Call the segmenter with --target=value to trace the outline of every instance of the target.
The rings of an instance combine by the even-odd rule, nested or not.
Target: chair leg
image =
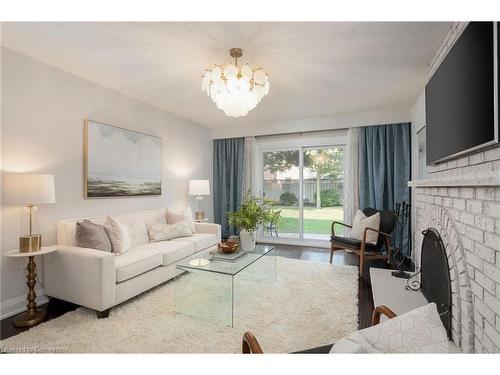
[[[363,276],[364,270],[365,256],[364,252],[365,248],[365,244],[366,243],[362,242],[359,255],[360,259],[359,264],[359,277],[362,278]]]
[[[361,278],[363,277],[364,267],[364,254],[360,254],[359,269],[359,277]]]
[[[330,257],[329,263],[332,264],[333,259],[334,247],[334,246],[335,245],[331,244],[331,248]]]

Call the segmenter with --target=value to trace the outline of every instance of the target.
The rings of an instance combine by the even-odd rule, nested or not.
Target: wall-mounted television
[[[434,164],[472,152],[498,143],[499,137],[498,112],[498,31],[496,22],[470,22],[459,37],[431,78],[425,88],[426,122],[426,164]]]

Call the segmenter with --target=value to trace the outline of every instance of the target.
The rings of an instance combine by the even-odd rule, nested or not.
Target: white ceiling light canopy
[[[255,108],[262,99],[269,91],[269,80],[267,75],[262,68],[252,69],[248,64],[238,67],[238,58],[243,57],[243,51],[239,48],[232,48],[229,53],[234,59],[234,64],[230,63],[223,68],[217,64],[211,69],[207,69],[204,74],[202,80],[202,90],[209,96],[219,109],[223,110],[227,116],[236,117],[246,116],[251,109]]]

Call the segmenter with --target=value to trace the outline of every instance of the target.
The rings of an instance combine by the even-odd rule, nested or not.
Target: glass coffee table
[[[260,287],[271,287],[276,279],[276,252],[274,247],[257,245],[253,251],[245,252],[245,255],[235,261],[214,259],[209,252],[195,254],[182,260],[176,264],[176,275],[174,279],[175,291],[175,309],[176,313],[233,327],[235,319],[235,306],[244,299],[244,293],[239,293],[243,290],[256,285]]]

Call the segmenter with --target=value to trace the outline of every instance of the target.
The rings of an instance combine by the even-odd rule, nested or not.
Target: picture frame
[[[116,198],[160,196],[162,191],[162,138],[160,137],[88,119],[84,119],[84,170],[83,184],[84,198]]]

